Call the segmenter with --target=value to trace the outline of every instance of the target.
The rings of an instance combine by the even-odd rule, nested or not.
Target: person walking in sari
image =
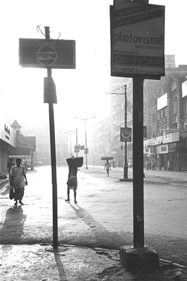
[[[21,160],[22,159],[18,158],[16,160],[16,165],[11,168],[10,175],[10,186],[14,189],[15,193],[14,198],[15,202],[14,206],[15,205],[16,207],[19,200],[20,205],[24,205],[22,201],[24,194],[24,188],[28,183],[26,175],[25,169],[22,165],[21,167]]]

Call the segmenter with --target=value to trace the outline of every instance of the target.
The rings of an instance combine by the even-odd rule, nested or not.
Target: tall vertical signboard
[[[155,76],[159,77],[164,75],[164,23],[165,7],[158,5],[130,3],[123,2],[122,8],[119,7],[111,6],[110,12],[111,24],[111,76],[127,77],[131,77],[135,75],[143,75],[149,77]]]
[[[148,0],[114,0],[114,5],[110,7],[111,37],[111,75],[119,77],[133,77],[133,247],[122,247],[120,250],[120,259],[122,264],[126,265],[127,269],[134,269],[135,266],[140,269],[150,269],[154,271],[159,266],[159,259],[157,254],[153,251],[144,246],[144,178],[143,139],[144,135],[143,110],[143,87],[144,79],[158,79],[165,74],[164,51],[164,30],[165,10],[164,6],[148,4]]]

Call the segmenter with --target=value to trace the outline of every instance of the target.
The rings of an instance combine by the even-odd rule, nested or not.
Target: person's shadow
[[[91,214],[84,209],[79,206],[78,204],[74,205],[70,203],[70,205],[77,215],[78,217],[82,219],[84,223],[88,225],[92,232],[96,240],[96,243],[97,247],[115,248],[115,249],[120,247],[124,242],[122,241],[124,240],[123,236],[114,231],[110,231],[105,228],[102,224],[97,222]],[[128,241],[129,240],[131,239],[130,235],[127,235],[127,232],[126,235],[126,239],[128,236]]]
[[[24,223],[26,219],[26,215],[23,212],[23,210],[21,206],[19,207],[12,207],[7,210],[6,213],[5,221],[4,221],[2,229],[0,231],[0,242],[9,243],[16,243],[20,242],[21,238],[23,234],[23,229]]]

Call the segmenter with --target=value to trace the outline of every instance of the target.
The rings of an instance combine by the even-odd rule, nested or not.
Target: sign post
[[[125,127],[123,128],[121,128],[120,137],[120,141],[125,142],[124,161],[124,174],[123,179],[120,180],[122,181],[126,181],[128,178],[128,168],[127,151],[127,142],[130,142],[131,140],[131,128],[128,128],[127,125],[127,85],[125,85],[125,90],[124,95],[125,99],[124,114],[125,118],[124,119]]]
[[[53,248],[56,249],[58,248],[58,213],[57,194],[57,186],[56,167],[56,156],[55,137],[55,131],[54,118],[54,114],[53,103],[56,103],[56,95],[54,98],[54,93],[50,93],[53,94],[53,97],[47,101],[49,105],[49,116],[50,136],[50,140],[51,154],[51,158],[52,178],[52,187],[53,213]],[[47,75],[48,79],[52,80],[52,71],[51,67],[47,67]],[[50,34],[49,27],[45,27],[45,35],[47,40],[51,39],[50,38]]]
[[[143,167],[144,167],[143,162],[143,87],[144,77],[134,77],[133,80],[133,227],[134,231],[133,236],[133,244],[135,248],[144,248],[144,187],[143,172],[144,174]]]
[[[114,0],[114,6],[111,6],[110,12],[111,18],[111,76],[128,77],[133,77],[133,247],[121,247],[120,252],[120,258],[122,265],[131,270],[143,270],[153,272],[159,265],[159,261],[158,254],[154,251],[144,246],[144,193],[143,150],[143,87],[144,79],[160,79],[164,74],[164,27],[165,7],[157,5],[149,5],[147,0]]]
[[[20,65],[24,67],[28,67],[47,68],[47,77],[44,78],[44,103],[49,103],[49,116],[50,138],[51,158],[52,180],[52,196],[53,218],[53,248],[56,249],[58,248],[58,213],[57,190],[56,163],[55,131],[54,112],[53,104],[57,102],[56,91],[56,87],[52,77],[52,68],[61,69],[70,69],[75,68],[75,40],[50,40],[50,28],[46,26],[45,29],[45,39],[19,39],[19,61]]]

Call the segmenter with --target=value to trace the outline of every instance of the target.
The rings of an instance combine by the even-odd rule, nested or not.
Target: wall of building
[[[8,149],[11,147],[15,147],[16,143],[16,139],[14,130],[5,122],[4,123],[2,118],[0,121],[0,172],[7,173],[7,169],[8,153]]]
[[[8,154],[8,149],[9,145],[5,142],[0,139],[0,171],[6,174],[7,174],[7,170]]]

